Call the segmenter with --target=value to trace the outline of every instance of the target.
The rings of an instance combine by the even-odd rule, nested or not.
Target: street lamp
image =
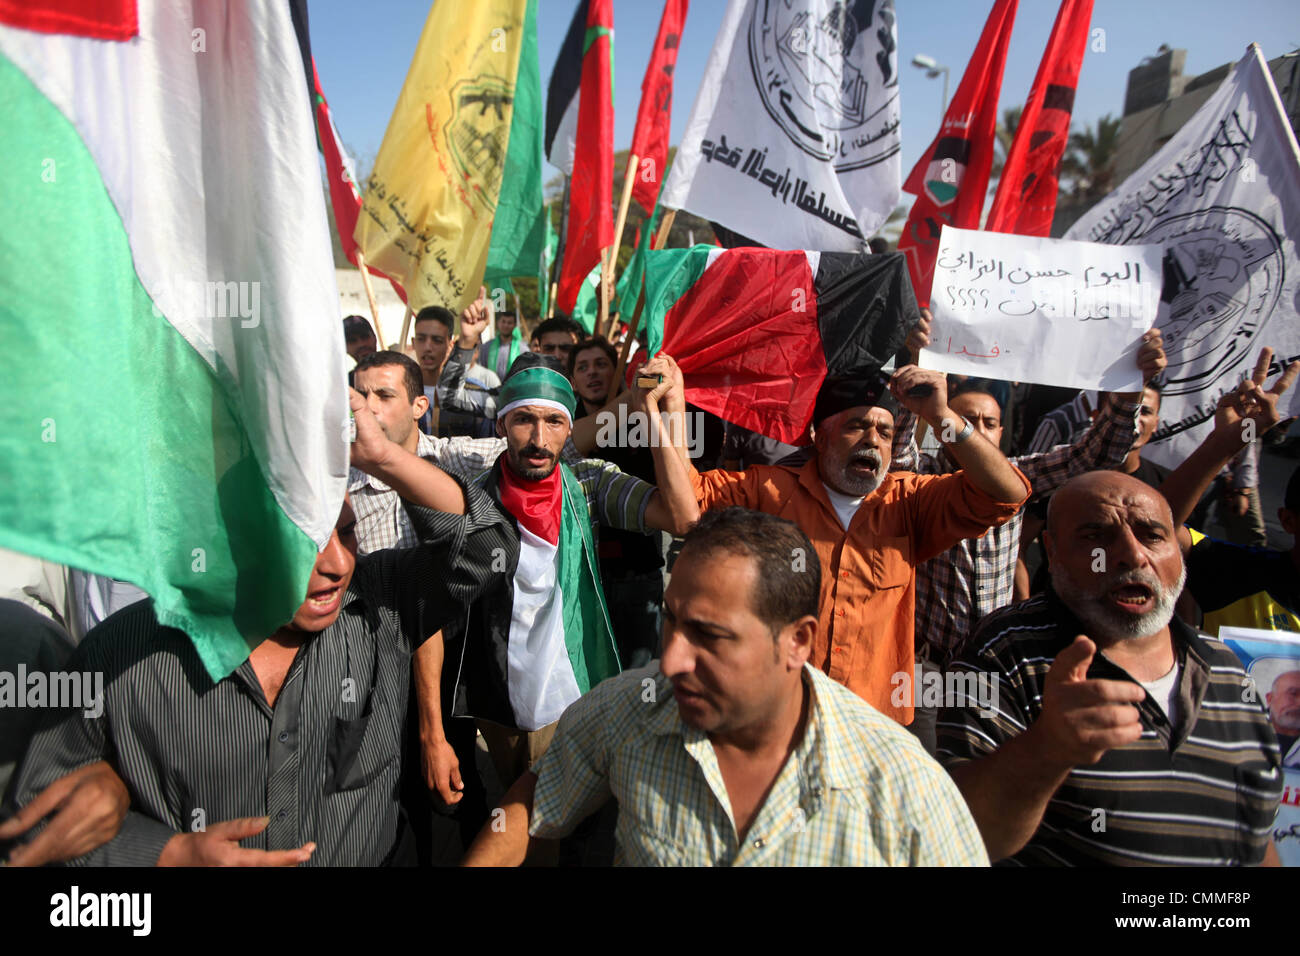
[[[943,77],[943,87],[941,117],[946,113],[949,79],[949,68],[940,64],[932,57],[918,53],[912,60],[912,65],[925,70],[927,78],[937,78],[941,73]]]

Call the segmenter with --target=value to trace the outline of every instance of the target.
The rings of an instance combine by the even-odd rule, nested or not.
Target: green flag
[[[598,263],[581,283],[577,295],[574,309],[571,318],[581,324],[589,334],[593,334],[599,314],[599,299],[597,294],[601,279],[601,265]]]
[[[537,44],[537,0],[528,0],[523,27],[523,43],[521,49],[507,152],[484,276],[486,284],[506,277],[532,275],[542,251],[546,226],[542,192],[543,110]]]
[[[660,213],[657,204],[654,211],[642,226],[638,243],[633,255],[616,284],[616,300],[619,305],[619,311],[625,321],[630,322],[640,296],[645,272],[646,257],[656,228],[656,219]]]
[[[552,225],[549,205],[543,209],[544,229],[544,241],[539,260],[538,289],[539,319],[545,319],[549,310],[551,275],[552,267],[557,249],[558,237]]]

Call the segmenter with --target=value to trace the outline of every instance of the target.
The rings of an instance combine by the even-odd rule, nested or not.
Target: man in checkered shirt
[[[665,595],[662,659],[609,679],[569,706],[545,755],[510,788],[464,860],[466,865],[516,865],[523,861],[531,840],[562,838],[612,798],[618,805],[616,864],[658,866],[988,865],[982,839],[954,783],[905,729],[808,663],[817,630],[821,567],[814,545],[795,524],[773,515],[733,507],[706,512],[687,534]]]

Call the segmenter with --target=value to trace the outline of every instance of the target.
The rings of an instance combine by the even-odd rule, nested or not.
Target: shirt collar
[[[349,469],[349,477],[347,487],[349,493],[356,491],[363,487],[368,486],[379,492],[387,492],[393,490],[387,484],[363,471],[354,467]],[[433,437],[420,431],[418,436],[416,453],[419,458],[437,458],[438,444]]]
[[[1208,672],[1210,665],[1210,650],[1194,629],[1174,613],[1169,624],[1177,661],[1181,663],[1185,654],[1191,656],[1200,668]],[[1058,630],[1066,639],[1067,644],[1073,641],[1073,634],[1088,634],[1083,624],[1050,584],[1044,593],[1053,615],[1058,622]],[[1094,658],[1094,666],[1100,655]]]
[[[369,487],[379,492],[386,492],[391,490],[389,486],[365,472],[354,467],[350,468],[347,489],[348,493],[353,493],[365,487]]]

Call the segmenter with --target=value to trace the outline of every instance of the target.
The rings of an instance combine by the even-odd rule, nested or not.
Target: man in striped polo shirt
[[[1200,637],[1172,613],[1186,576],[1169,506],[1156,491],[1128,475],[1107,471],[1078,475],[1057,492],[1049,509],[1045,541],[1053,572],[1049,592],[985,617],[954,669],[959,674],[988,674],[997,681],[993,709],[982,710],[967,694],[939,714],[938,751],[968,803],[992,859],[1027,865],[1227,865],[1277,862],[1269,836],[1282,788],[1278,743],[1262,706],[1243,690],[1249,685],[1239,661],[1221,642]]]

